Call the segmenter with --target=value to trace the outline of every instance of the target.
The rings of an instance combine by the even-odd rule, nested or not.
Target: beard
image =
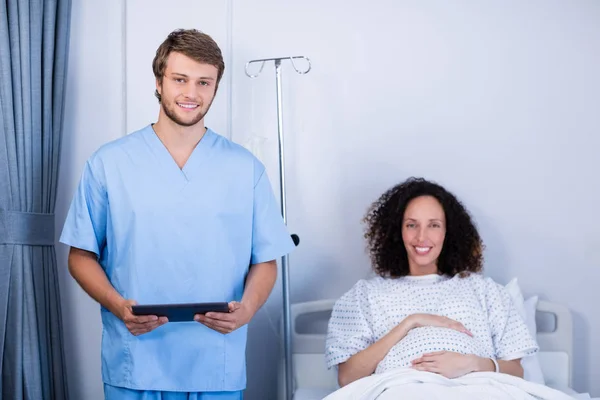
[[[190,120],[185,120],[179,117],[175,109],[179,107],[175,101],[168,105],[161,101],[161,106],[166,116],[175,123],[180,126],[189,127],[195,125],[203,119],[209,110],[212,104],[212,100],[204,110],[202,108],[203,104],[199,104],[197,113]]]

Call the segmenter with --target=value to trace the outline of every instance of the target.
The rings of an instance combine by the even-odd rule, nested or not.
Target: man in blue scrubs
[[[216,93],[224,68],[221,50],[209,36],[195,30],[179,30],[170,34],[157,51],[153,64],[160,110],[157,122],[101,147],[87,161],[60,240],[70,246],[69,269],[73,277],[90,296],[100,303],[103,326],[102,349],[102,371],[106,399],[172,400],[240,400],[246,385],[245,349],[248,323],[268,298],[276,279],[278,258],[291,251],[294,245],[285,226],[263,165],[248,151],[205,127],[204,120]],[[163,317],[132,315],[132,305],[207,302],[228,301],[230,312],[196,315],[196,321],[170,323]]]

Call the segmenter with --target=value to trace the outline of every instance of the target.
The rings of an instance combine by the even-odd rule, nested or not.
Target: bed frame
[[[335,300],[328,299],[294,304],[291,307],[293,366],[294,371],[295,393],[294,400],[314,399],[321,398],[337,389],[337,373],[335,369],[327,370],[324,356],[326,328]],[[571,387],[572,379],[572,358],[573,350],[572,327],[572,319],[570,311],[562,305],[540,300],[537,306],[537,320],[550,317],[553,321],[553,329],[540,332],[538,328],[537,340],[540,347],[539,359],[547,385],[555,387]],[[280,399],[285,399],[281,389],[279,393]]]

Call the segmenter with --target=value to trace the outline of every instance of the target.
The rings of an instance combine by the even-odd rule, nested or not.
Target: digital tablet
[[[228,302],[212,302],[208,303],[197,303],[175,304],[136,305],[132,306],[132,311],[135,316],[150,315],[155,315],[159,317],[167,317],[170,322],[179,322],[194,321],[194,316],[197,314],[204,314],[208,312],[220,312],[224,313],[229,312]]]

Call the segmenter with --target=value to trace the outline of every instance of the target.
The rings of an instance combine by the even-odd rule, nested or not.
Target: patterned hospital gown
[[[417,313],[437,314],[459,321],[472,333],[473,337],[449,328],[427,326],[413,329],[389,351],[385,358],[378,364],[375,373],[382,373],[395,368],[411,366],[411,361],[425,353],[444,350],[466,354],[474,354],[481,357],[509,360],[520,358],[538,351],[537,344],[530,334],[524,322],[518,314],[507,291],[490,278],[485,278],[478,274],[472,274],[466,278],[431,275],[417,277],[387,278],[378,277],[360,281],[336,302],[329,322],[326,346],[326,360],[329,368],[346,361],[353,355],[365,349],[380,339],[409,315]]]

